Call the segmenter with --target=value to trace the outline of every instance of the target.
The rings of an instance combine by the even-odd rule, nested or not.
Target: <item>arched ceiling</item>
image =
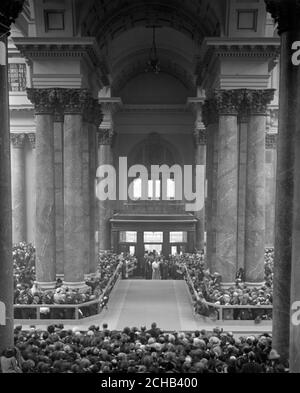
[[[150,49],[152,45],[152,29],[146,27],[153,25],[161,26],[156,31],[156,42],[161,70],[177,78],[190,90],[195,89],[194,66],[194,59],[205,36],[219,36],[223,34],[225,22],[221,16],[226,14],[222,8],[227,1],[220,0],[92,0],[78,3],[77,15],[81,15],[78,22],[80,32],[82,36],[94,36],[97,40],[110,74],[110,79],[114,91],[121,89],[134,76],[145,71]]]

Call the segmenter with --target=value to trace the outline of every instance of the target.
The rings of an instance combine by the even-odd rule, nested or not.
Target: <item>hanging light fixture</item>
[[[157,74],[160,72],[160,63],[158,58],[157,51],[155,36],[155,29],[159,26],[152,25],[154,26],[151,26],[153,30],[153,39],[152,46],[150,50],[149,57],[147,64],[146,72],[153,72]]]

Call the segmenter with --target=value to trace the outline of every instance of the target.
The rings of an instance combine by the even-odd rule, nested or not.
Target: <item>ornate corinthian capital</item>
[[[240,109],[241,103],[242,103],[244,94],[243,95],[243,90],[237,89],[233,90],[215,90],[212,97],[214,101],[214,104],[216,108],[219,115],[237,115]]]
[[[10,29],[10,25],[15,22],[19,14],[22,10],[25,0],[1,0],[0,5],[0,33],[7,33]]]
[[[9,135],[12,143],[12,146],[15,148],[20,148],[20,149],[24,147],[25,139],[25,134],[23,133],[13,133]]]
[[[112,145],[113,141],[113,138],[114,134],[113,129],[109,129],[98,129],[97,135],[98,133],[98,145]]]
[[[300,0],[265,0],[266,6],[267,11],[270,13],[274,20],[278,25],[278,33],[281,34],[287,31],[300,30],[300,26],[299,22],[300,18]]]
[[[56,89],[57,99],[59,103],[63,108],[65,114],[81,114],[83,115],[86,108],[91,98],[90,93],[85,89]]]
[[[56,89],[42,89],[28,88],[27,90],[27,94],[28,98],[34,105],[36,114],[53,114],[54,112],[54,108],[56,101]]]
[[[246,89],[245,92],[245,97],[244,106],[246,110],[249,114],[257,114],[266,115],[267,113],[267,107],[271,102],[274,98],[275,89],[259,90],[254,90]]]
[[[28,135],[27,133],[28,139],[33,150],[34,148],[35,150],[36,144],[36,134],[34,133],[29,133]]]

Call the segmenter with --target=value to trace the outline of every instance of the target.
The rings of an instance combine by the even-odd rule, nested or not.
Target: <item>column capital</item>
[[[56,89],[57,98],[57,102],[61,105],[64,111],[64,114],[79,114],[83,115],[86,109],[88,104],[90,103],[91,95],[87,89]]]
[[[277,134],[266,134],[265,139],[265,148],[271,150],[275,150],[277,147]]]
[[[36,134],[34,133],[30,133],[28,134],[27,135],[28,139],[33,150],[34,148],[35,150],[36,144]]]
[[[53,89],[49,88],[43,89],[27,88],[27,96],[30,101],[34,104],[35,110],[35,114],[53,114],[57,96],[56,91],[56,89]]]
[[[243,102],[244,94],[242,89],[233,89],[231,90],[215,90],[212,95],[213,102],[216,109],[219,115],[238,115],[242,102]]]
[[[98,138],[98,146],[103,145],[109,145],[111,146],[113,142],[114,131],[110,128],[104,129],[99,128],[97,132]]]
[[[26,137],[25,139],[25,133],[11,133],[10,136],[11,141],[14,148],[22,149],[24,146]]]
[[[205,128],[200,128],[202,129],[195,129],[194,132],[194,142],[195,146],[206,145],[207,143],[207,133]]]
[[[274,98],[275,89],[257,90],[246,89],[245,91],[244,100],[243,106],[248,114],[257,115],[267,115],[268,106]]]
[[[300,30],[299,22],[300,16],[300,0],[265,0],[267,12],[269,12],[274,20],[278,25],[278,32],[281,36],[281,34],[287,31]]]
[[[22,10],[25,0],[1,0],[0,5],[0,33],[1,35],[9,32],[11,24],[14,23],[17,18],[19,14]]]

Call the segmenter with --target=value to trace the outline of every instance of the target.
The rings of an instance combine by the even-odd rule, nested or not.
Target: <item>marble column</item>
[[[84,272],[85,278],[89,278],[90,268],[90,252],[91,248],[90,239],[90,170],[89,141],[90,123],[90,119],[84,116],[83,120],[82,147],[82,157],[83,171],[82,178],[83,200],[83,212],[84,228],[83,232],[84,236],[84,256],[83,260],[84,266]]]
[[[90,261],[89,274],[95,274],[97,269],[98,263],[98,250],[96,247],[96,238],[95,240],[98,217],[96,197],[96,183],[97,161],[97,152],[98,148],[97,139],[97,131],[102,121],[103,117],[100,104],[95,103],[94,108],[93,117],[89,127],[89,166],[90,180],[89,184],[90,190],[90,201],[89,205],[90,223]]]
[[[294,64],[296,52],[293,48],[294,42],[300,41],[300,3],[296,0],[266,0],[267,9],[278,24],[278,31],[281,37],[280,70],[279,119],[276,199],[275,228],[275,253],[273,287],[273,329],[272,333],[273,343],[273,348],[277,350],[282,359],[289,359],[291,372],[300,372],[300,320],[299,316],[300,288],[300,244],[299,240],[300,236],[300,135],[299,131],[300,115],[300,65]]]
[[[217,148],[218,132],[218,117],[211,100],[207,100],[203,108],[203,121],[206,127],[206,137],[207,141],[206,148],[206,170],[207,192],[205,215],[206,227],[206,254],[207,264],[211,272],[216,272],[216,201],[217,193],[216,184],[218,164],[218,152]]]
[[[64,285],[73,288],[85,288],[85,283],[84,278],[85,260],[87,254],[85,215],[85,191],[83,185],[83,170],[84,166],[83,155],[83,143],[84,137],[83,116],[86,105],[91,98],[88,92],[83,89],[60,89],[60,100],[64,109],[64,137],[63,141],[64,169]]]
[[[59,278],[63,278],[64,274],[64,224],[63,193],[63,133],[64,115],[61,108],[57,107],[56,106],[54,116],[54,151],[55,155],[54,159],[55,169],[55,215],[56,237],[56,276]]]
[[[219,115],[218,153],[217,193],[216,222],[217,229],[216,238],[216,271],[221,274],[224,285],[230,285],[234,282],[237,269],[237,235],[238,221],[237,217],[238,211],[238,153],[239,149],[238,128],[237,116],[243,97],[242,91],[238,90],[218,90],[214,92],[213,100]]]
[[[12,240],[14,244],[27,240],[26,231],[26,204],[25,181],[25,159],[24,152],[25,138],[25,134],[11,134],[11,158],[12,180]]]
[[[246,283],[253,285],[263,284],[264,280],[264,264],[265,242],[265,144],[266,122],[267,106],[274,97],[274,90],[248,90],[245,91],[245,104],[248,110],[249,118],[247,136],[247,161],[246,184],[245,232],[245,277]]]
[[[96,132],[96,126],[94,123],[90,123],[89,128],[88,138],[89,160],[89,197],[89,214],[90,218],[89,235],[90,248],[89,259],[89,274],[95,274],[97,267],[97,262],[95,242],[96,226],[96,195],[95,191],[96,177],[96,151],[97,147]]]
[[[0,117],[1,121],[0,136],[1,140],[0,147],[0,242],[0,316],[1,320],[0,325],[0,349],[1,353],[5,348],[14,344],[13,337],[13,283],[12,248],[12,236],[11,199],[11,177],[10,144],[9,115],[9,100],[7,70],[7,37],[3,31],[0,23],[0,104]],[[3,20],[0,15],[0,22]],[[0,4],[0,11],[2,6]]]
[[[274,248],[275,234],[275,208],[276,186],[276,172],[277,150],[277,134],[266,134],[266,156],[265,173],[266,189],[265,210],[266,218],[265,222],[266,228],[266,248]]]
[[[196,129],[194,133],[195,157],[194,161],[196,165],[200,167],[200,175],[198,175],[198,178],[195,178],[195,184],[197,181],[200,185],[201,195],[201,205],[200,210],[195,212],[195,218],[197,219],[195,248],[200,251],[204,250],[205,234],[205,190],[206,176],[205,172],[206,164],[206,129]]]
[[[11,23],[13,23],[22,9],[24,1],[6,0],[0,1],[0,118],[1,122],[0,133],[0,229],[0,354],[6,348],[14,345],[13,332],[13,276],[12,253],[12,241],[11,190],[11,171],[10,148],[9,106],[8,78],[7,55],[7,37],[9,33]]]
[[[99,213],[98,222],[98,229],[99,251],[111,250],[110,229],[110,225],[109,220],[111,217],[111,209],[110,207],[111,201],[102,201],[98,200],[98,215]],[[101,127],[98,131],[98,166],[105,165],[113,165],[112,143],[113,139],[113,129],[101,129]]]
[[[239,176],[238,199],[238,243],[237,247],[238,251],[237,269],[245,269],[245,216],[246,206],[245,208],[246,200],[246,183],[247,161],[247,140],[248,118],[247,114],[241,113],[238,120],[239,120]]]
[[[56,264],[55,260],[56,256],[55,221],[55,195],[54,172],[54,107],[56,96],[55,89],[27,89],[28,99],[35,105],[36,123],[36,202],[35,233],[36,259],[36,279],[40,288],[45,289],[54,288],[56,281]]]
[[[36,177],[36,137],[35,133],[28,133],[27,136],[31,149],[30,162],[29,166],[30,168],[30,175],[27,171],[26,183],[27,195],[27,219],[26,217],[27,225],[27,242],[34,243],[35,235],[35,223],[36,201],[36,187],[35,183]],[[28,191],[28,187],[30,188]]]

